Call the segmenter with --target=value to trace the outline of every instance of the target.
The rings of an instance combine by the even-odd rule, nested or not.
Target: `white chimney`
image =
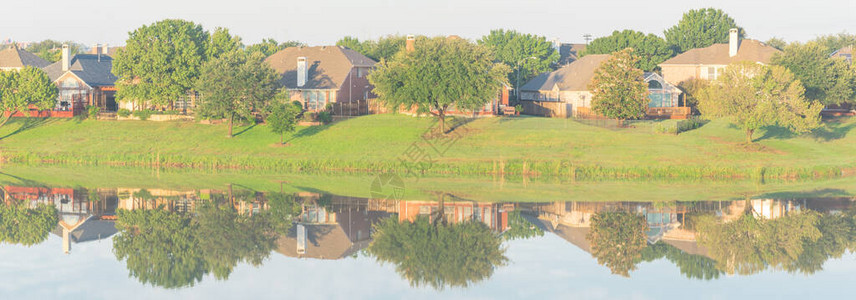
[[[97,59],[99,62],[101,61],[102,49],[100,44],[96,44],[95,47],[96,51]]]
[[[62,62],[62,71],[68,71],[70,68],[70,51],[69,46],[68,44],[64,44],[63,43],[61,52]]]
[[[738,29],[736,28],[732,28],[729,32],[729,57],[733,57],[737,55],[740,41],[739,42]]]
[[[108,44],[104,44],[103,46],[102,44],[102,54],[104,55],[108,55],[108,48],[109,50]]]
[[[306,80],[308,76],[307,71],[308,73],[307,66],[306,57],[298,57],[297,60],[297,86],[300,87],[304,86],[306,82]]]

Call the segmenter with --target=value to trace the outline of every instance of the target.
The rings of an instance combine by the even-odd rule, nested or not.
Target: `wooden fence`
[[[523,109],[523,114],[529,115],[549,117],[565,118],[570,117],[572,113],[570,104],[562,102],[550,101],[539,101],[521,100],[520,103]]]

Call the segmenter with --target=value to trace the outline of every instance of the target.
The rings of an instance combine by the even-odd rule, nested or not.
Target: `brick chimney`
[[[738,28],[732,28],[729,32],[729,56],[732,57],[736,56],[738,52],[740,40],[739,42]]]
[[[308,75],[308,71],[307,66],[306,57],[298,57],[297,60],[297,87],[302,87],[305,85]]]
[[[69,45],[67,44],[63,44],[62,47],[61,53],[62,71],[68,71],[70,68],[70,52]]]
[[[406,50],[407,52],[411,52],[415,50],[415,36],[413,35],[407,35],[406,40]]]

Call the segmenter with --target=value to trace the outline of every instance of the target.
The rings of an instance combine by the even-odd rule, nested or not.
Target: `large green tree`
[[[191,90],[200,73],[200,68],[206,59],[209,36],[202,26],[188,21],[173,19],[167,19],[149,25],[145,25],[130,33],[123,50],[119,52],[113,61],[113,73],[120,78],[116,83],[118,91],[117,97],[123,101],[130,101],[136,103],[150,103],[156,105],[168,105]]]
[[[49,39],[29,44],[25,49],[25,50],[34,54],[50,62],[56,62],[61,60],[62,54],[61,50],[64,43],[69,45],[70,58],[74,56],[74,55],[84,53],[85,46],[71,41],[62,42]]]
[[[240,36],[234,36],[230,34],[228,29],[219,27],[209,36],[208,44],[206,48],[207,58],[209,60],[215,59],[226,53],[242,50],[243,46]]]
[[[551,71],[551,66],[555,64],[561,56],[555,49],[553,44],[544,37],[531,34],[526,34],[511,30],[497,29],[484,36],[476,42],[479,44],[485,46],[492,51],[496,60],[503,63],[512,68],[512,72],[508,76],[508,82],[513,83],[517,86],[522,84],[530,80],[542,72]]]
[[[206,267],[217,279],[227,279],[236,265],[242,262],[255,266],[259,266],[275,247],[277,235],[267,218],[239,214],[234,208],[228,205],[220,205],[210,202],[204,202],[197,207],[195,220],[198,225],[198,230],[195,235],[197,240],[196,244],[201,250],[202,255],[206,263]]]
[[[56,105],[58,94],[58,90],[44,71],[35,67],[27,66],[20,70],[16,71],[0,71],[0,110],[7,112],[0,116],[0,126],[4,125],[10,119],[13,114],[20,112],[28,112],[31,105],[40,110],[52,108]]]
[[[708,280],[717,279],[723,272],[716,267],[716,261],[710,258],[700,255],[689,254],[664,242],[658,242],[652,245],[648,245],[642,252],[642,261],[650,262],[659,259],[664,258],[673,263],[678,267],[681,274],[690,279],[695,279]]]
[[[263,61],[264,57],[258,52],[248,54],[241,51],[232,51],[208,62],[202,67],[202,73],[196,85],[198,91],[202,93],[203,99],[196,109],[196,113],[203,119],[228,119],[228,137],[232,137],[233,123],[235,119],[246,120],[252,119],[255,112],[265,107],[269,101],[273,100],[281,87],[279,74]]]
[[[611,57],[602,63],[596,70],[593,78],[589,85],[592,95],[591,105],[593,111],[604,116],[621,120],[640,118],[644,116],[649,102],[647,85],[644,81],[642,71],[636,67],[639,59],[634,54],[634,50],[629,48],[614,53]]]
[[[401,51],[388,61],[382,61],[368,77],[374,88],[373,92],[379,96],[379,100],[395,111],[401,108],[409,108],[415,106],[419,114],[431,114],[437,117],[440,123],[440,130],[445,133],[445,119],[447,111],[452,108],[463,111],[470,111],[482,106],[497,96],[508,72],[508,68],[503,64],[495,63],[490,51],[484,47],[472,44],[462,39],[438,37],[419,39],[414,51]]]
[[[647,245],[645,232],[648,228],[647,222],[643,216],[634,213],[622,212],[603,212],[592,215],[590,232],[585,238],[590,242],[592,255],[597,259],[598,263],[607,267],[615,274],[627,277],[630,271],[636,269],[636,264],[642,260],[642,253]]]
[[[58,223],[58,217],[56,208],[52,205],[40,204],[32,208],[28,207],[27,203],[15,201],[7,205],[0,203],[0,241],[12,244],[19,244],[27,246],[35,245],[47,240],[50,231],[56,227]]]
[[[786,68],[792,72],[805,88],[805,97],[810,100],[818,101],[826,105],[835,104],[852,103],[856,102],[856,71],[843,59],[829,57],[829,50],[824,46],[816,42],[810,42],[803,44],[794,42],[784,48],[784,52],[775,54],[772,59],[772,63]]]
[[[777,126],[784,127],[796,133],[804,133],[820,126],[820,112],[823,107],[820,103],[806,100],[803,95],[804,89],[801,82],[789,71],[785,68],[780,66],[767,66],[750,62],[739,62],[728,65],[723,73],[706,88],[699,98],[699,110],[703,114],[715,117],[732,117],[737,126],[745,130],[747,143],[752,143],[752,135],[758,129],[770,126]]]
[[[821,36],[811,41],[816,42],[826,48],[829,54],[830,54],[844,47],[848,46],[852,46],[856,47],[856,34],[843,32],[838,34]]]
[[[661,63],[674,55],[673,49],[667,44],[665,40],[653,34],[645,34],[641,32],[632,30],[625,30],[621,31],[614,31],[612,35],[595,39],[588,44],[582,54],[583,56],[589,54],[610,54],[628,48],[632,48],[635,55],[639,57],[636,67],[645,71],[654,71],[658,66]]]
[[[472,221],[448,224],[430,221],[427,217],[420,217],[412,222],[400,222],[395,218],[387,218],[373,226],[373,240],[367,251],[381,262],[394,264],[398,273],[409,281],[414,286],[430,286],[436,289],[442,289],[447,286],[456,287],[465,287],[490,277],[498,266],[504,265],[507,259],[501,246],[503,240],[483,223]]]
[[[679,23],[664,32],[666,40],[679,53],[680,53],[696,48],[703,48],[718,43],[727,43],[729,40],[729,31],[733,28],[739,28],[739,34],[740,38],[745,37],[745,31],[737,25],[734,19],[720,9],[710,8],[703,8],[690,10],[684,14]]]

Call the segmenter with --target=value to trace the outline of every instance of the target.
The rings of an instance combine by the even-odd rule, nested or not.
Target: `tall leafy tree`
[[[202,73],[197,83],[197,88],[202,94],[204,98],[196,109],[197,114],[204,119],[224,118],[228,119],[228,137],[232,137],[233,123],[235,119],[246,120],[253,118],[253,113],[262,108],[275,97],[281,86],[279,81],[280,76],[263,61],[264,57],[259,53],[246,54],[240,51],[232,51],[206,63],[202,69]]]
[[[729,31],[733,28],[739,28],[739,34],[740,38],[745,37],[745,31],[736,24],[735,20],[723,11],[719,9],[711,8],[704,8],[690,10],[684,14],[681,20],[674,26],[664,31],[666,40],[679,54],[691,49],[707,47],[717,43],[727,43],[729,40]]]
[[[856,34],[850,34],[843,32],[838,34],[821,36],[811,41],[816,42],[826,48],[829,54],[842,48],[848,46],[852,46],[856,47]]]
[[[593,94],[591,104],[593,111],[604,116],[621,120],[640,118],[644,116],[649,102],[647,86],[644,81],[642,70],[636,68],[639,59],[634,54],[634,50],[629,48],[614,53],[611,57],[602,63],[596,70],[589,87]]]
[[[658,65],[674,55],[673,49],[667,44],[665,40],[653,34],[646,35],[642,32],[631,30],[625,30],[621,31],[614,31],[612,35],[595,39],[588,44],[582,54],[583,56],[589,54],[610,54],[628,48],[634,49],[634,54],[639,57],[636,67],[645,71],[652,71],[656,69]]]
[[[215,59],[226,53],[241,50],[243,46],[240,36],[232,36],[227,28],[218,27],[210,36],[207,47],[206,48],[208,60]]]
[[[117,82],[118,98],[124,101],[132,101],[136,103],[147,101],[155,105],[170,105],[176,99],[185,95],[189,91],[200,74],[200,69],[207,57],[209,35],[201,26],[189,21],[174,19],[167,19],[149,25],[145,25],[130,33],[123,51],[119,52],[113,61],[113,73],[120,78]]]
[[[58,90],[44,71],[34,67],[29,66],[17,71],[0,71],[0,109],[5,112],[8,112],[8,118],[4,113],[0,122],[0,126],[6,124],[13,114],[20,112],[28,112],[31,105],[40,110],[52,108],[56,105],[58,94]]]
[[[61,60],[62,55],[61,50],[63,44],[68,44],[71,58],[72,57],[77,54],[83,53],[85,46],[71,41],[62,42],[49,39],[30,44],[24,49],[50,62],[56,62]]]
[[[56,227],[58,223],[57,209],[53,205],[39,204],[32,208],[22,202],[15,201],[8,205],[0,204],[0,242],[30,246],[41,243],[47,239],[50,231]]]
[[[785,47],[783,52],[773,56],[772,63],[786,68],[792,72],[805,88],[805,97],[809,100],[817,101],[826,105],[835,104],[852,103],[856,102],[856,71],[843,59],[829,57],[829,50],[824,46],[816,42],[810,42],[803,44],[795,42]]]
[[[483,106],[488,100],[496,97],[508,72],[508,68],[501,64],[495,63],[490,51],[484,47],[472,44],[461,39],[437,37],[419,39],[414,51],[401,51],[388,61],[382,61],[377,68],[368,78],[380,100],[393,110],[403,107],[409,108],[415,106],[420,114],[431,114],[437,117],[440,123],[440,130],[445,133],[445,118],[448,110],[452,108],[467,111]]]
[[[211,272],[217,279],[227,279],[236,265],[242,262],[255,266],[259,266],[275,247],[275,242],[278,236],[267,218],[239,214],[234,208],[228,205],[220,205],[210,202],[200,203],[197,209],[197,215],[195,219],[198,225],[198,231],[195,235],[197,241],[196,245],[201,249],[202,256],[206,263],[207,270]]]
[[[273,54],[286,48],[290,47],[307,46],[303,43],[298,41],[287,41],[282,43],[278,43],[275,39],[270,38],[266,39],[263,39],[262,42],[248,46],[245,51],[249,53],[260,52],[265,58]]]
[[[507,240],[526,239],[543,236],[544,235],[544,231],[524,218],[519,210],[514,210],[508,213],[508,225],[509,229],[503,233],[503,237]]]
[[[552,65],[558,61],[560,55],[555,49],[553,44],[544,37],[531,34],[526,34],[511,30],[497,29],[484,36],[476,42],[479,44],[485,46],[492,51],[496,60],[503,63],[512,68],[512,72],[508,74],[508,82],[513,83],[517,86],[529,81],[540,73],[550,71]]]
[[[646,248],[647,244],[645,232],[648,228],[647,222],[643,216],[634,213],[622,212],[605,212],[594,214],[591,218],[591,229],[586,238],[591,244],[592,256],[596,258],[599,264],[606,266],[615,274],[627,277],[630,271],[636,269],[636,264],[642,260],[642,251]]]
[[[420,217],[412,222],[399,222],[394,218],[387,218],[373,226],[373,240],[367,251],[381,262],[394,264],[398,273],[409,281],[414,286],[430,286],[436,289],[442,289],[447,286],[456,287],[465,287],[490,277],[493,273],[496,267],[504,265],[507,259],[501,246],[503,240],[488,228],[484,223],[472,221],[448,224],[441,222],[431,222],[427,217]]]
[[[721,117],[733,117],[737,126],[745,130],[747,143],[752,143],[752,135],[758,129],[769,126],[778,126],[787,128],[796,133],[804,133],[820,126],[820,112],[823,107],[820,103],[806,100],[804,96],[804,89],[801,82],[789,71],[785,68],[780,66],[767,66],[749,62],[738,62],[730,65],[725,69],[724,73],[711,83],[699,97],[699,109],[702,114]]]

